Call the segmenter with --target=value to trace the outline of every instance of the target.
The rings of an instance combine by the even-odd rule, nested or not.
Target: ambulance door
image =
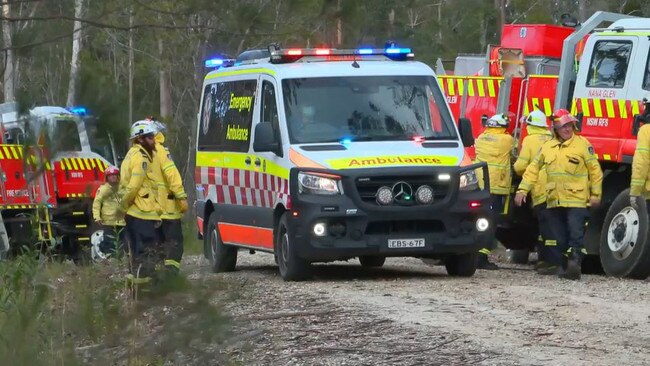
[[[252,145],[255,135],[251,140],[250,154],[253,161],[253,169],[255,173],[255,198],[257,207],[255,221],[260,230],[258,230],[260,245],[267,249],[273,250],[273,215],[275,207],[282,204],[286,207],[286,203],[288,196],[288,167],[285,166],[282,152],[254,152]],[[264,122],[270,123],[277,140],[281,142],[287,140],[280,128],[280,118],[278,85],[273,77],[266,75],[261,75],[258,90],[260,107],[257,113],[252,131],[254,131],[257,124]]]
[[[619,151],[624,141],[621,137],[629,135],[632,117],[628,94],[631,83],[640,76],[633,72],[634,59],[638,49],[638,37],[630,35],[600,35],[595,37],[590,37],[587,46],[590,53],[583,55],[576,82],[572,110],[582,115],[581,134],[591,142],[601,161],[620,161]]]

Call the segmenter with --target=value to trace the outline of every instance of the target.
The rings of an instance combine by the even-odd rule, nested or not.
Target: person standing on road
[[[182,215],[188,210],[187,195],[184,189],[181,176],[171,157],[169,150],[164,146],[165,138],[163,133],[166,129],[164,124],[152,118],[148,120],[156,128],[155,141],[155,149],[154,160],[151,173],[151,177],[156,184],[158,202],[162,210],[161,218],[162,224],[158,230],[159,238],[163,245],[164,261],[164,266],[168,273],[178,274],[183,253]]]
[[[157,202],[155,183],[151,178],[151,173],[155,151],[155,128],[151,123],[144,121],[139,121],[132,124],[130,136],[133,144],[122,163],[122,172],[121,189],[123,197],[122,206],[126,212],[126,227],[129,244],[130,262],[130,272],[129,279],[132,284],[149,284],[153,277],[158,256],[159,250],[156,238],[156,229],[160,224],[160,208]]]
[[[513,144],[513,137],[506,131],[509,124],[508,116],[502,114],[497,114],[486,120],[485,124],[486,128],[484,132],[475,141],[476,162],[486,162],[488,166],[490,192],[492,199],[492,209],[495,219],[495,223],[499,221],[500,217],[504,212],[506,200],[510,193],[512,177],[511,166],[511,152]],[[495,270],[499,267],[494,263],[490,262],[488,256],[493,248],[484,248],[479,251],[478,268],[482,269]]]
[[[549,259],[558,276],[574,280],[580,279],[582,259],[586,253],[583,243],[589,212],[588,207],[599,206],[601,198],[603,174],[593,149],[588,140],[574,133],[577,119],[565,110],[557,110],[553,116],[553,128],[554,138],[543,145],[541,150],[525,171],[515,198],[516,205],[521,206],[526,200],[527,195],[538,181],[540,170],[545,168],[548,181],[546,185],[547,203],[547,218],[557,245]],[[565,267],[563,254],[569,258]]]
[[[546,115],[541,111],[536,109],[529,114],[524,120],[526,124],[527,136],[523,139],[518,157],[513,166],[514,171],[517,175],[522,176],[528,166],[541,149],[542,145],[553,138],[553,134],[549,131]],[[546,247],[555,246],[556,242],[552,239],[552,235],[546,216],[546,184],[547,180],[545,168],[540,169],[537,181],[532,187],[530,192],[532,200],[532,207],[538,222],[539,231],[541,240],[538,240],[537,250],[538,254],[538,261],[537,270],[542,274],[547,270],[549,261]]]
[[[650,199],[650,124],[646,124],[640,127],[637,136],[637,143],[632,165],[632,172],[630,188],[630,203],[632,207],[638,210],[640,197],[643,195],[645,200]],[[647,120],[650,115],[650,95],[643,100],[645,108],[643,115]],[[646,207],[650,213],[650,204],[646,204]]]
[[[104,239],[99,249],[104,253],[110,252],[115,250],[119,251],[124,242],[125,230],[123,230],[126,224],[124,218],[124,212],[121,207],[121,199],[119,195],[119,190],[120,172],[118,168],[110,165],[104,172],[106,181],[103,185],[98,188],[93,201],[92,208],[93,220],[104,232]],[[105,238],[107,232],[113,233],[113,237],[117,238],[117,243],[112,243]]]

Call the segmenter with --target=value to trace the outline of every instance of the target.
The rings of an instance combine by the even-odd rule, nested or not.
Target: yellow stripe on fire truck
[[[624,119],[631,118],[642,110],[642,101],[635,100],[611,99],[600,99],[578,98],[574,98],[571,109],[571,113],[574,114],[582,113],[583,117],[606,118],[619,118]]]
[[[467,89],[467,96],[472,97],[497,97],[500,86],[500,81],[504,79],[500,77],[472,77],[438,76],[438,78],[440,85],[447,96],[461,96],[465,94],[465,89]]]
[[[552,107],[553,103],[551,98],[537,98],[533,97],[525,101],[524,106],[524,115],[527,116],[532,110],[539,109],[544,112],[547,116],[551,115],[553,111]]]
[[[62,170],[92,170],[96,168],[103,172],[106,168],[107,164],[100,159],[94,158],[62,158],[60,161],[60,165]]]
[[[64,196],[67,198],[80,198],[89,197],[89,195],[84,193],[69,193]]]

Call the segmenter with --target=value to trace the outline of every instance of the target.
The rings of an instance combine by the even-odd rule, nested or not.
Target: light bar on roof
[[[215,58],[211,59],[205,60],[204,64],[206,68],[215,68],[232,66],[234,64],[234,60],[230,59]]]
[[[321,48],[297,49],[299,48],[275,50],[271,52],[271,63],[285,63],[294,62],[304,57],[325,56],[332,60],[336,60],[338,55],[341,60],[346,59],[345,56],[384,56],[394,61],[402,61],[414,59],[414,54],[410,48],[389,47],[375,49],[371,48],[349,49],[335,49]]]

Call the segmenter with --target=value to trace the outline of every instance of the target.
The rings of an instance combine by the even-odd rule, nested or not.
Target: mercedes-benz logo
[[[400,203],[411,202],[413,194],[413,190],[410,184],[405,182],[401,181],[396,183],[392,186],[392,190],[393,196],[395,201]]]

